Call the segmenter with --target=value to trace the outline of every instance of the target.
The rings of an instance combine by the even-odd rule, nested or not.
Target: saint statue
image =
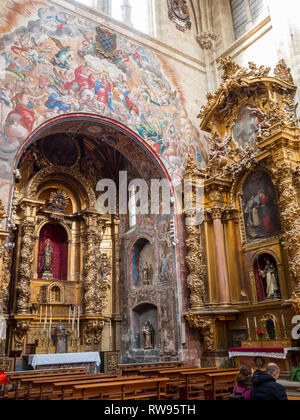
[[[42,268],[44,272],[51,272],[52,266],[53,254],[53,250],[51,246],[51,241],[52,240],[48,239],[46,241],[46,247],[45,247],[43,255]]]
[[[267,288],[266,297],[268,299],[272,299],[278,297],[280,297],[280,291],[278,287],[278,282],[277,280],[278,276],[277,269],[274,264],[268,259],[264,262],[266,262],[266,266],[265,266],[264,270],[260,270],[260,274],[262,278],[266,279],[266,284]]]
[[[154,331],[152,326],[149,321],[146,321],[142,330],[143,334],[144,332],[145,340],[145,349],[148,350],[154,349]]]
[[[148,285],[150,284],[149,273],[149,267],[147,261],[146,264],[143,270],[143,285]]]

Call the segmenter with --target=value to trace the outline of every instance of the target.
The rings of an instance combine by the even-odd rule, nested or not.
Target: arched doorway
[[[176,256],[172,244],[170,230],[174,207],[171,214],[137,215],[137,223],[133,228],[128,225],[128,214],[98,214],[96,206],[98,195],[96,187],[99,180],[106,178],[115,181],[120,198],[120,172],[127,173],[128,183],[136,178],[145,180],[147,185],[151,185],[151,179],[166,179],[170,182],[167,172],[159,159],[146,143],[124,127],[108,119],[90,115],[81,114],[57,118],[41,127],[25,142],[15,159],[15,170],[19,169],[21,177],[17,184],[24,206],[34,207],[30,221],[32,225],[28,233],[20,228],[28,219],[26,211],[17,222],[20,227],[18,235],[19,247],[14,258],[22,264],[22,250],[27,240],[34,236],[37,228],[42,222],[47,226],[41,232],[37,266],[37,278],[33,281],[16,275],[14,300],[12,304],[17,313],[25,316],[33,304],[36,318],[30,326],[30,337],[38,336],[40,319],[47,321],[45,307],[41,309],[39,298],[42,253],[47,239],[47,230],[52,225],[54,242],[66,244],[65,238],[56,226],[62,223],[70,233],[68,252],[64,259],[64,269],[59,262],[59,267],[51,280],[66,281],[66,258],[68,262],[67,284],[63,285],[64,303],[51,308],[53,317],[59,316],[67,324],[71,324],[74,345],[71,351],[88,351],[98,346],[99,350],[120,350],[126,357],[134,349],[131,337],[131,314],[138,301],[145,297],[150,304],[158,308],[159,313],[167,310],[171,314],[169,327],[175,333],[174,342],[180,342],[177,333],[179,315],[176,304],[176,291],[179,274],[176,265]],[[144,234],[152,242],[156,260],[163,254],[170,274],[168,279],[158,273],[156,285],[150,281],[146,292],[141,290],[132,295],[130,286],[131,272],[128,263],[132,247],[127,242],[134,243]],[[26,293],[19,287],[26,282]],[[53,202],[53,194],[60,198]],[[77,326],[73,328],[73,317]],[[158,323],[157,332],[161,331]],[[173,191],[170,183],[171,195]]]

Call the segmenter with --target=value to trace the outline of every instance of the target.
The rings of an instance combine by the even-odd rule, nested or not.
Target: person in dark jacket
[[[266,372],[258,370],[254,373],[253,380],[253,385],[252,389],[251,400],[261,400],[272,401],[276,400],[287,401],[287,395],[284,387],[276,382],[278,381],[280,374],[280,368],[275,364],[272,363],[267,366]]]

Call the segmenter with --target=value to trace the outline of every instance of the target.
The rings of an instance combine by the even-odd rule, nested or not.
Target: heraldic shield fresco
[[[205,152],[199,137],[199,132],[186,117],[187,113],[184,107],[184,99],[175,79],[172,70],[162,57],[157,55],[152,51],[112,31],[54,7],[48,7],[37,1],[29,2],[26,11],[20,9],[16,2],[2,9],[2,18],[7,24],[2,26],[2,32],[0,38],[0,111],[2,123],[0,137],[0,178],[9,180],[12,163],[16,153],[23,141],[41,124],[59,115],[82,112],[104,116],[118,121],[134,131],[153,148],[163,161],[173,179],[180,180],[189,151],[193,149],[200,163],[205,160]],[[15,13],[22,25],[17,28],[9,17],[11,13]],[[165,70],[171,76],[171,80],[165,76]]]

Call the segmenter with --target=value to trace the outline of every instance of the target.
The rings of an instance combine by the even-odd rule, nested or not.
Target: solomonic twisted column
[[[32,222],[24,221],[22,225],[23,235],[21,246],[21,256],[19,272],[19,276],[17,288],[17,314],[29,314],[30,299],[31,295],[30,286],[33,274],[32,269],[33,260],[34,240],[34,236],[35,226]]]
[[[277,167],[272,171],[277,180],[277,184],[279,189],[279,202],[281,217],[282,228],[283,230],[282,244],[288,253],[290,270],[292,275],[292,279],[294,283],[294,291],[300,298],[300,216],[300,207],[297,203],[297,191],[294,185],[295,169],[289,164],[284,164]]]
[[[86,246],[85,247],[84,276],[85,276],[84,299],[85,315],[92,316],[102,314],[102,302],[101,298],[102,294],[102,279],[101,262],[102,260],[100,250],[105,223],[100,218],[98,214],[91,213],[84,216],[84,218],[86,225],[86,230],[84,238]]]

